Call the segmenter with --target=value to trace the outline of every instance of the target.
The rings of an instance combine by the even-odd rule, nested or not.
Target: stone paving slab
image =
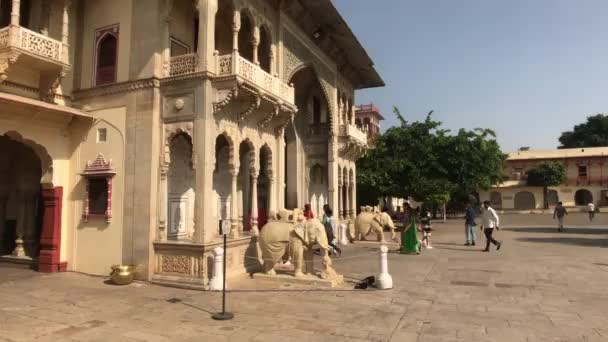
[[[462,246],[464,233],[462,221],[450,221],[446,224],[436,223],[433,238],[435,249],[423,251],[422,255],[402,255],[392,252],[388,254],[389,268],[396,288],[390,290],[353,290],[354,282],[377,272],[378,243],[368,242],[345,246],[342,258],[334,258],[335,268],[345,276],[346,285],[336,289],[317,289],[299,284],[287,284],[245,277],[229,279],[228,307],[236,315],[234,321],[214,322],[209,316],[221,308],[221,294],[169,288],[141,282],[122,287],[105,284],[105,279],[76,273],[44,274],[0,265],[0,342],[27,341],[294,341],[527,341],[608,341],[608,290],[608,215],[600,215],[590,224],[584,215],[570,215],[567,222],[569,229],[564,233],[558,233],[549,215],[503,215],[503,229],[496,236],[505,243],[500,252],[481,253],[482,241],[475,247]],[[391,251],[398,246],[390,244]]]

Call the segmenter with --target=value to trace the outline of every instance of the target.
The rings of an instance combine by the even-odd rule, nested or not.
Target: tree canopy
[[[549,205],[547,199],[547,191],[549,186],[556,186],[561,184],[567,179],[566,170],[562,164],[555,162],[543,162],[528,170],[527,175],[527,185],[532,186],[538,186],[543,187],[544,207],[548,208]]]
[[[588,117],[586,122],[576,125],[572,131],[567,131],[562,133],[559,139],[561,146],[558,148],[575,148],[608,146],[608,115],[600,114]]]
[[[527,175],[527,185],[532,186],[546,187],[551,186],[555,186],[559,185],[565,181],[566,177],[566,173],[565,169],[563,165],[555,162],[544,162],[528,170]]]
[[[432,110],[423,121],[407,122],[397,108],[393,109],[401,124],[391,128],[375,139],[375,148],[357,162],[357,183],[358,201],[362,204],[376,204],[379,197],[390,196],[406,198],[411,196],[417,200],[433,203],[462,198],[466,200],[470,194],[480,189],[486,189],[504,179],[503,168],[505,157],[496,141],[494,132],[486,129],[459,130],[457,134],[451,134],[449,130],[441,128],[442,122],[432,120]]]

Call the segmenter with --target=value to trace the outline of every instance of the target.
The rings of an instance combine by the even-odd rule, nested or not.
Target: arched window
[[[258,52],[260,67],[265,71],[269,73],[271,72],[271,37],[269,32],[265,26],[260,27],[260,43],[258,48]]]
[[[244,58],[252,62],[253,60],[253,25],[249,15],[247,11],[241,11],[241,25],[238,36],[238,42],[239,54]]]
[[[116,26],[111,28],[102,30],[97,32],[96,54],[95,77],[95,84],[96,86],[108,84],[116,82],[118,51],[118,26]]]

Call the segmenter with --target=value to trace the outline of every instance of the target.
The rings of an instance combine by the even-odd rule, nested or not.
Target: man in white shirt
[[[491,243],[495,245],[497,250],[500,250],[502,243],[494,239],[492,236],[494,228],[499,229],[499,218],[497,214],[494,209],[490,207],[490,201],[484,201],[483,204],[484,209],[482,215],[482,223],[481,227],[486,237],[486,248],[482,251],[489,252],[490,245]]]
[[[593,221],[595,214],[595,206],[593,202],[589,202],[591,203],[588,203],[588,208],[589,220],[592,221]]]

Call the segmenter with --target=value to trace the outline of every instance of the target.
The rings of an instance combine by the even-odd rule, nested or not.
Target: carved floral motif
[[[162,255],[161,258],[161,268],[162,272],[175,273],[189,274],[191,267],[191,261],[189,257],[184,255]]]

